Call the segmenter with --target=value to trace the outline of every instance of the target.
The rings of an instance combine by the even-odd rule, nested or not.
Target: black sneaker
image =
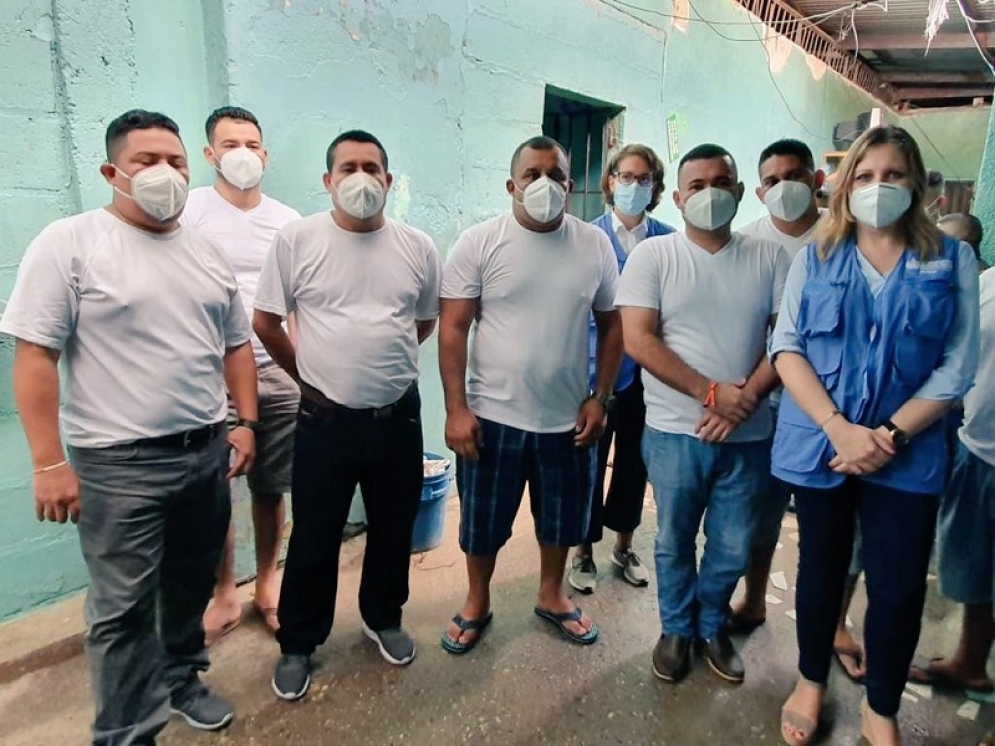
[[[199,730],[214,731],[222,729],[229,725],[233,719],[234,713],[232,705],[219,696],[211,692],[195,674],[180,690],[170,695],[170,708],[172,713],[181,715],[189,725]]]
[[[723,630],[709,640],[699,640],[698,644],[700,652],[707,661],[711,669],[721,678],[732,683],[742,683],[745,677],[745,672],[743,663],[727,632]]]
[[[654,649],[652,658],[654,675],[661,680],[671,683],[677,683],[686,677],[690,670],[690,638],[679,635],[662,635]]]
[[[297,700],[304,696],[308,690],[311,682],[311,664],[309,656],[301,654],[283,654],[280,658],[275,668],[271,683],[272,689],[277,696],[287,701]]]
[[[363,630],[365,635],[377,645],[383,658],[391,664],[401,666],[412,662],[416,654],[416,644],[406,631],[401,628],[397,628],[374,631],[363,622]]]

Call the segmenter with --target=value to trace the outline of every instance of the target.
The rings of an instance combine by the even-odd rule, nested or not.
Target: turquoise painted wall
[[[985,234],[982,246],[982,252],[984,257],[990,265],[995,265],[995,108],[993,108],[988,128],[983,157],[974,206],[974,213],[980,218],[985,229]]]
[[[817,153],[831,149],[831,125],[870,109],[873,100],[785,43],[757,41],[762,28],[728,0],[700,0],[695,7],[733,42],[707,26],[619,8],[598,0],[186,0],[102,3],[97,0],[7,0],[0,9],[0,152],[0,299],[8,295],[19,258],[30,238],[54,217],[103,204],[108,192],[99,175],[103,130],[110,118],[133,106],[162,109],[178,120],[192,154],[203,146],[202,121],[212,107],[228,103],[246,106],[259,115],[274,162],[265,182],[268,192],[307,213],[329,207],[321,182],[325,146],[341,130],[360,126],[376,133],[387,147],[396,181],[388,212],[431,233],[446,252],[462,228],[508,208],[504,185],[511,152],[520,141],[540,132],[546,84],[623,107],[623,141],[647,141],[666,154],[666,117],[677,114],[679,151],[709,139],[725,145],[740,159],[747,187],[755,187],[754,161],[764,145],[785,135],[806,139]],[[85,581],[72,528],[37,524],[33,517],[26,451],[10,393],[11,345],[0,347],[0,540],[0,619],[14,615],[84,586]],[[443,418],[434,340],[423,351],[426,443],[441,450]],[[983,128],[978,143],[939,144],[946,158],[980,162]],[[762,215],[763,206],[749,195],[741,211],[743,221]],[[211,172],[195,154],[193,181],[207,184]],[[658,211],[662,219],[677,223],[678,214],[668,198]],[[671,4],[636,0],[669,11]]]

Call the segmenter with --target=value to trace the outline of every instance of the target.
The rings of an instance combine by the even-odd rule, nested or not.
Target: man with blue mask
[[[209,667],[202,624],[231,515],[227,479],[252,467],[257,412],[256,382],[249,328],[230,263],[219,245],[177,222],[187,197],[188,163],[176,123],[162,114],[134,109],[111,121],[106,132],[107,161],[100,172],[114,191],[110,205],[54,222],[33,241],[25,255],[11,299],[0,322],[0,332],[16,338],[14,388],[33,461],[35,506],[38,520],[78,523],[80,545],[90,578],[85,610],[92,685],[97,711],[91,739],[94,746],[151,745],[174,711],[199,730],[218,730],[233,720],[232,706],[208,690],[198,675]],[[226,385],[237,414],[232,428],[226,427]],[[59,413],[60,359],[69,394]],[[66,458],[60,436],[60,422],[69,447]]]
[[[615,542],[610,561],[622,578],[632,586],[645,588],[649,581],[649,571],[632,548],[633,535],[641,520],[647,477],[641,453],[641,443],[645,419],[642,382],[638,367],[630,357],[624,356],[615,388],[615,404],[610,408],[605,434],[599,439],[590,524],[585,540],[577,549],[568,578],[571,587],[583,593],[593,593],[597,588],[598,572],[593,553],[594,545],[602,540],[605,527],[615,532]],[[674,228],[652,218],[649,214],[659,203],[663,190],[664,166],[658,155],[646,145],[634,143],[623,147],[613,156],[604,172],[601,183],[602,194],[610,210],[592,222],[606,233],[611,241],[621,274],[630,254],[643,239],[674,232]],[[592,314],[589,326],[589,366],[592,389],[596,387],[597,363],[597,323]],[[605,484],[610,452],[614,452],[610,482],[606,495]]]
[[[261,270],[277,231],[301,216],[296,210],[262,193],[261,181],[269,160],[258,119],[246,109],[228,106],[217,109],[208,117],[205,127],[208,144],[204,149],[205,160],[216,170],[213,185],[191,190],[181,222],[216,241],[228,254],[238,282],[244,306],[250,315]],[[251,497],[256,559],[255,606],[272,632],[278,627],[277,614],[279,587],[277,571],[284,521],[283,494],[290,491],[294,432],[300,395],[297,384],[273,360],[254,334],[252,345],[258,371],[259,425],[256,431],[257,458],[247,477]],[[237,595],[234,564],[235,526],[230,527],[224,558],[220,566],[213,601],[205,616],[204,624],[209,644],[235,627],[241,619],[241,602]]]
[[[598,640],[598,627],[564,594],[563,581],[569,549],[583,542],[589,519],[595,443],[602,432],[622,354],[621,325],[613,303],[618,277],[617,261],[605,232],[564,212],[570,184],[568,155],[555,140],[538,136],[520,145],[513,156],[506,188],[512,200],[512,211],[467,229],[457,240],[445,268],[441,303],[439,357],[447,411],[446,442],[457,455],[457,478],[461,503],[460,545],[466,556],[469,590],[465,603],[440,637],[443,648],[454,655],[468,652],[477,644],[492,618],[490,584],[499,551],[510,537],[524,489],[528,483],[540,556],[540,579],[534,613],[574,644],[588,645]],[[598,326],[596,380],[592,391],[587,374],[588,316],[593,312]],[[476,322],[472,345],[468,333]]]
[[[258,279],[253,327],[267,352],[300,387],[301,399],[295,435],[292,492],[293,523],[278,606],[280,656],[270,683],[275,695],[287,701],[302,698],[311,685],[312,653],[327,640],[334,622],[342,535],[357,485],[361,488],[369,527],[358,601],[363,631],[390,665],[410,665],[416,654],[416,643],[401,625],[403,607],[408,598],[412,531],[420,505],[424,477],[418,349],[436,327],[442,261],[430,236],[385,215],[385,200],[393,182],[384,145],[371,133],[353,129],[337,136],[328,147],[323,182],[335,208],[289,223],[278,232]],[[283,322],[293,313],[298,337],[294,345]]]
[[[759,405],[778,380],[765,356],[765,341],[780,302],[790,260],[778,243],[732,233],[731,226],[744,190],[729,152],[711,144],[695,147],[680,160],[674,201],[684,216],[685,231],[645,240],[630,256],[616,300],[622,314],[626,352],[641,366],[647,406],[643,450],[657,507],[656,572],[662,635],[653,653],[654,675],[667,682],[679,682],[690,670],[691,644],[696,644],[714,672],[726,681],[742,682],[744,667],[725,629],[730,598],[750,556],[754,507],[768,482],[772,421],[769,407]],[[696,540],[703,517],[707,541],[699,570],[696,560]]]

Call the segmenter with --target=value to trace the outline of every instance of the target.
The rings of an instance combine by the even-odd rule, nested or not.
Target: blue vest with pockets
[[[617,237],[614,230],[611,212],[607,212],[590,222],[603,230],[608,236],[613,246],[618,262],[619,272],[622,272],[628,257]],[[618,376],[616,380],[615,391],[623,391],[633,383],[637,368],[635,361],[629,355],[624,355]],[[591,390],[595,389],[596,377],[596,360],[597,330],[593,314],[589,317],[589,373]],[[671,234],[675,232],[674,228],[647,215],[647,238]]]
[[[881,426],[921,387],[941,363],[956,313],[957,242],[945,237],[938,256],[922,263],[914,251],[908,250],[889,275],[877,298],[873,297],[859,263],[854,238],[839,246],[827,261],[820,261],[814,244],[807,247],[808,272],[801,299],[796,326],[804,354],[837,407],[848,421],[872,428]],[[772,474],[791,484],[813,488],[829,488],[841,484],[846,478],[827,467],[835,452],[819,425],[807,416],[785,390],[779,413],[772,454]],[[880,471],[862,478],[868,482],[913,493],[939,494],[944,486],[948,456],[942,418],[916,436]]]

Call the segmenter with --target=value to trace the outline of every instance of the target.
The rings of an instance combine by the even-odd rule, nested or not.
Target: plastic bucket
[[[450,492],[454,474],[454,465],[451,460],[444,474],[424,477],[420,507],[413,527],[411,552],[415,553],[427,551],[436,548],[442,542],[445,523],[446,499]],[[424,453],[425,457],[430,460],[440,460],[446,457],[430,453]]]

